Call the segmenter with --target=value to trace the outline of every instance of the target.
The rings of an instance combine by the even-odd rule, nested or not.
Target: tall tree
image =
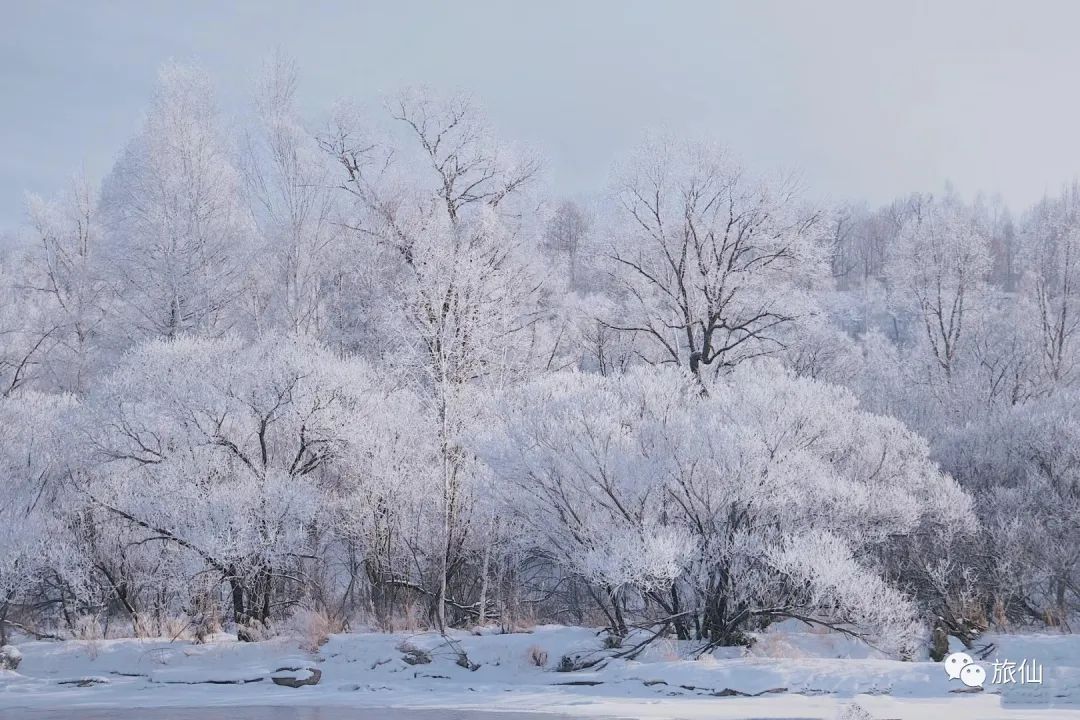
[[[564,201],[557,208],[546,229],[545,238],[547,249],[565,267],[566,279],[571,289],[579,289],[581,280],[580,266],[582,247],[590,230],[590,220],[582,208],[574,201]]]
[[[260,261],[256,270],[260,300],[269,316],[257,320],[259,326],[287,327],[294,334],[320,337],[330,321],[326,316],[327,291],[324,284],[331,275],[343,236],[343,228],[336,215],[336,198],[332,160],[320,151],[315,137],[304,129],[295,109],[296,67],[287,57],[275,56],[264,71],[256,93],[254,128],[244,134],[241,166],[248,198],[260,235]]]
[[[1080,323],[1080,185],[1074,184],[1055,198],[1047,198],[1034,208],[1026,226],[1023,240],[1027,270],[1024,285],[1025,294],[1030,297],[1036,308],[1042,364],[1049,380],[1054,384],[1074,379],[1077,365],[1076,344]]]
[[[108,300],[102,266],[102,235],[98,217],[96,192],[85,178],[76,178],[67,193],[59,200],[50,202],[36,196],[29,198],[29,215],[37,243],[31,251],[29,287],[35,291],[37,301],[55,329],[45,365],[50,387],[80,394],[88,389],[96,353],[101,351],[105,342],[102,331],[108,312]]]
[[[631,161],[616,187],[625,222],[613,242],[611,256],[627,297],[626,319],[610,321],[611,326],[646,336],[656,347],[650,361],[674,363],[690,368],[695,374],[734,366],[746,358],[769,353],[782,346],[781,330],[809,309],[806,289],[825,276],[818,236],[819,214],[800,203],[797,184],[789,178],[772,183],[749,178],[723,151],[708,145],[660,138],[644,145]]]
[[[391,303],[382,335],[400,339],[386,360],[421,390],[438,429],[441,484],[442,527],[435,559],[433,617],[440,629],[445,627],[450,584],[464,561],[471,530],[471,488],[477,476],[475,461],[461,446],[457,438],[477,414],[472,386],[508,380],[527,363],[539,284],[532,265],[531,234],[515,201],[539,171],[537,161],[508,152],[493,136],[479,112],[463,97],[437,98],[423,91],[407,91],[389,103],[390,115],[404,131],[405,139],[391,150],[373,145],[362,131],[340,124],[323,140],[323,146],[337,158],[347,174],[343,186],[355,200],[359,217],[356,227],[361,238],[375,242],[381,285]],[[402,156],[389,173],[386,158]]]
[[[972,211],[953,194],[941,199],[918,195],[911,198],[905,213],[901,234],[889,266],[892,282],[911,302],[919,318],[933,363],[950,379],[961,356],[961,350],[968,337],[973,314],[985,299],[986,283],[991,266],[990,239]]]
[[[235,324],[238,314],[235,304],[244,290],[254,230],[250,213],[242,199],[242,179],[232,163],[218,125],[216,108],[208,78],[198,70],[170,64],[161,72],[159,84],[142,130],[127,146],[103,185],[102,216],[110,238],[109,264],[115,274],[111,280],[132,338],[174,337],[187,333],[220,334]]]

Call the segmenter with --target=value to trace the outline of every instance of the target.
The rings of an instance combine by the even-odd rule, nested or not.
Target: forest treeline
[[[611,185],[587,202],[569,200],[543,185],[538,157],[498,138],[470,99],[409,89],[372,108],[342,102],[313,124],[295,106],[296,70],[279,59],[269,64],[242,114],[223,118],[204,73],[178,64],[165,67],[140,129],[99,185],[78,178],[57,199],[28,198],[26,224],[0,264],[0,641],[16,632],[65,638],[87,633],[206,636],[223,627],[257,640],[301,613],[318,614],[331,628],[519,626],[538,621],[604,625],[616,639],[642,627],[709,646],[739,644],[775,620],[794,618],[855,634],[898,657],[914,657],[950,634],[970,643],[986,628],[1069,627],[1080,601],[1080,442],[1077,329],[1080,324],[1080,190],[1071,185],[1014,217],[1000,202],[946,192],[906,196],[884,207],[816,205],[793,177],[744,169],[721,146],[680,137],[652,136],[616,165]]]

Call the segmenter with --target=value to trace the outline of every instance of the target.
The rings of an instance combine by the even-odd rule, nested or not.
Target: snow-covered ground
[[[602,653],[602,638],[591,629],[544,626],[524,634],[453,633],[451,642],[436,634],[337,634],[315,654],[299,650],[296,639],[283,638],[257,643],[240,643],[225,635],[203,645],[164,640],[115,640],[20,643],[24,658],[17,672],[0,672],[0,718],[15,718],[19,708],[69,708],[76,718],[78,707],[309,706],[395,707],[557,712],[576,717],[703,718],[909,718],[923,720],[974,718],[1080,718],[1080,641],[1068,635],[1016,635],[988,637],[998,648],[985,662],[987,685],[983,692],[957,693],[965,687],[957,680],[950,681],[940,663],[891,661],[843,636],[806,630],[789,624],[763,636],[750,652],[729,648],[699,659],[689,657],[689,648],[659,640],[635,661],[611,660],[594,669],[574,672],[555,671],[562,655]],[[1042,684],[993,684],[993,659],[1038,662],[1043,668]],[[275,685],[270,676],[307,678],[310,667],[322,672],[318,685],[295,688]],[[405,660],[411,649],[414,657],[430,653],[429,663],[409,664]],[[471,668],[458,660],[464,651]]]

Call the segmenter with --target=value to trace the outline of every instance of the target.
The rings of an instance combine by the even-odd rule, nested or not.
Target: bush
[[[343,627],[341,622],[332,618],[326,612],[302,609],[295,612],[287,622],[286,626],[288,634],[298,640],[300,649],[312,653],[317,652],[320,647],[328,642],[330,635],[342,631]]]
[[[548,652],[544,649],[536,645],[534,645],[529,647],[527,654],[529,663],[534,666],[541,668],[545,667],[547,665],[549,657]]]

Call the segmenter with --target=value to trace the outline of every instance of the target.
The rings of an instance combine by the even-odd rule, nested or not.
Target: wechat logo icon
[[[971,656],[962,652],[957,652],[949,655],[944,662],[945,671],[951,681],[958,679],[966,686],[970,688],[982,687],[986,678],[986,672],[982,667],[976,664]]]

